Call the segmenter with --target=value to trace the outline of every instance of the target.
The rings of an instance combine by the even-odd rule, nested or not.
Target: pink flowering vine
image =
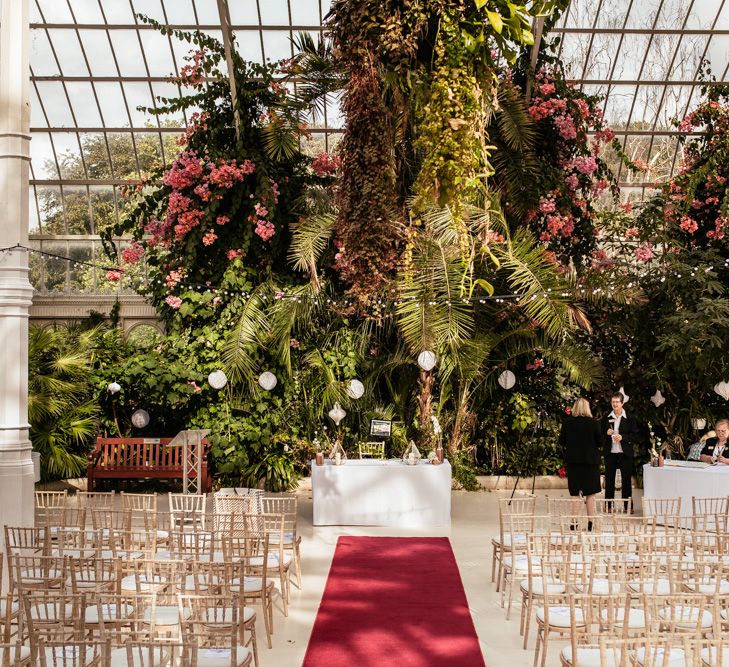
[[[165,302],[174,310],[178,310],[181,306],[183,302],[181,298],[177,296],[171,295],[166,297]]]

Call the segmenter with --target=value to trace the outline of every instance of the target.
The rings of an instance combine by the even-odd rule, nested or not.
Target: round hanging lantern
[[[514,386],[516,381],[516,377],[513,372],[509,370],[505,370],[500,374],[498,378],[498,382],[501,387],[505,389],[510,389]]]
[[[132,414],[131,421],[133,425],[137,428],[143,428],[147,426],[150,421],[150,417],[148,413],[143,409],[139,409]]]
[[[347,395],[351,398],[355,400],[361,398],[364,394],[365,389],[363,384],[359,379],[353,379],[349,381],[345,391]]]
[[[278,381],[276,376],[272,372],[266,371],[259,376],[258,383],[264,390],[269,391],[273,390],[276,386]]]
[[[208,378],[208,382],[211,387],[217,390],[222,389],[228,383],[228,379],[225,373],[221,370],[217,370],[209,374]]]
[[[650,398],[651,402],[655,405],[656,408],[661,406],[667,400],[662,395],[660,390],[656,390],[655,394]]]
[[[623,404],[627,403],[629,400],[629,396],[625,393],[624,388],[622,385],[618,391],[622,396],[623,398]]]
[[[339,403],[337,402],[328,414],[337,427],[347,414],[345,410],[341,407]]]
[[[723,381],[714,386],[714,391],[726,400],[729,400],[729,382]]]
[[[429,350],[425,350],[418,355],[417,362],[420,368],[427,372],[432,370],[435,366],[437,362],[437,358],[434,352]]]
[[[110,383],[109,384],[107,388],[108,390],[112,395],[118,393],[122,387],[115,381]]]

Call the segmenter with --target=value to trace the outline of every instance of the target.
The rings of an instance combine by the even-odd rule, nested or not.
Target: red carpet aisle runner
[[[303,667],[485,667],[455,558],[447,538],[340,537],[304,661]]]

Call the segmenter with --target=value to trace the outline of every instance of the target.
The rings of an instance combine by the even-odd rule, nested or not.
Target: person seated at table
[[[718,463],[729,464],[729,443],[727,442],[729,437],[729,420],[725,419],[721,419],[716,422],[714,430],[717,437],[707,439],[700,456],[700,460],[707,463]]]

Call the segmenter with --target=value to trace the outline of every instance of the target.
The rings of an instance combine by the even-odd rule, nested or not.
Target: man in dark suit
[[[615,483],[616,471],[620,468],[622,480],[621,496],[625,502],[632,497],[632,486],[631,479],[633,470],[634,440],[637,433],[637,426],[634,419],[629,417],[623,407],[623,395],[618,392],[611,395],[611,402],[612,412],[602,419],[603,447],[605,462],[605,498],[610,500],[615,498]]]

